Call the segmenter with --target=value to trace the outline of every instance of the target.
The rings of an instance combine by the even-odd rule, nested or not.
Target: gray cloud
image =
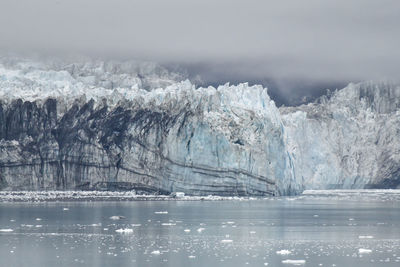
[[[318,83],[332,83],[352,80],[379,79],[385,78],[398,79],[400,65],[400,2],[396,0],[305,0],[301,1],[231,0],[205,0],[199,1],[183,0],[2,0],[0,4],[0,47],[3,51],[34,52],[53,54],[85,54],[97,57],[122,58],[136,58],[168,63],[186,64],[194,69],[199,65],[208,66],[202,71],[206,81],[217,75],[253,81],[271,79],[279,82],[300,80]]]

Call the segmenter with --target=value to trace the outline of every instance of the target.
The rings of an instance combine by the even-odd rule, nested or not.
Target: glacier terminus
[[[92,61],[84,63],[58,62],[40,62],[2,58],[0,62],[0,190],[133,190],[139,193],[162,193],[183,192],[188,195],[254,196],[299,194],[304,190],[327,189],[400,188],[400,85],[393,82],[362,82],[334,91],[312,103],[293,107],[277,107],[263,86],[243,84],[202,88],[197,87],[179,73],[174,73],[154,64]]]

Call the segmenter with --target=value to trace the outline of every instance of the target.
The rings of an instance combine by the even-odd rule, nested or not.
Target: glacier
[[[173,192],[183,192],[188,195],[255,196],[300,194],[303,190],[324,189],[397,188],[400,184],[400,146],[399,142],[400,98],[400,86],[392,82],[368,82],[353,84],[322,97],[313,103],[295,107],[277,107],[265,88],[259,85],[250,86],[246,83],[235,85],[226,84],[216,87],[198,88],[183,75],[169,71],[159,65],[147,63],[88,61],[84,62],[40,61],[0,58],[0,190],[131,190],[140,193],[169,194]]]

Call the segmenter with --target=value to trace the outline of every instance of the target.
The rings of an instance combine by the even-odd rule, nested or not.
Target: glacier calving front
[[[264,87],[245,84],[203,88],[197,88],[179,75],[151,65],[150,71],[143,73],[138,65],[97,63],[58,65],[34,64],[30,62],[0,64],[0,187],[4,189],[26,189],[30,190],[55,189],[121,189],[167,193],[180,191],[193,195],[274,195],[294,194],[306,189],[347,188],[394,188],[400,185],[400,108],[400,87],[392,83],[371,83],[351,84],[347,87],[308,105],[277,108]]]

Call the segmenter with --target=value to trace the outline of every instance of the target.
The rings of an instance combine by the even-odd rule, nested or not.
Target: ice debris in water
[[[291,254],[291,251],[287,250],[283,249],[285,250],[282,250],[276,251],[276,254],[281,255],[287,255]]]
[[[372,252],[373,251],[369,249],[359,248],[358,253],[361,254],[368,254]]]
[[[189,229],[184,229],[184,232],[188,233],[192,231]]]
[[[197,231],[198,232],[200,233],[204,231],[206,229],[204,228],[198,228]]]
[[[162,253],[158,250],[155,250],[151,252],[151,254],[155,255],[159,255]]]
[[[229,239],[225,239],[220,241],[222,242],[220,243],[231,243],[234,241]]]
[[[129,233],[133,233],[133,229],[127,228],[122,228],[124,229],[120,228],[122,229],[117,229],[116,232],[119,233],[125,233],[125,234]]]
[[[12,232],[15,230],[11,229],[0,229],[0,232]]]
[[[283,260],[282,263],[285,264],[299,265],[303,265],[307,262],[304,260],[293,260],[287,259],[289,260]]]
[[[365,236],[362,235],[357,238],[362,239],[373,239],[374,237],[370,235],[367,235]]]
[[[157,212],[153,212],[156,214],[168,214],[168,211],[155,211]]]
[[[125,217],[123,216],[112,216],[108,219],[115,220],[125,219]]]

